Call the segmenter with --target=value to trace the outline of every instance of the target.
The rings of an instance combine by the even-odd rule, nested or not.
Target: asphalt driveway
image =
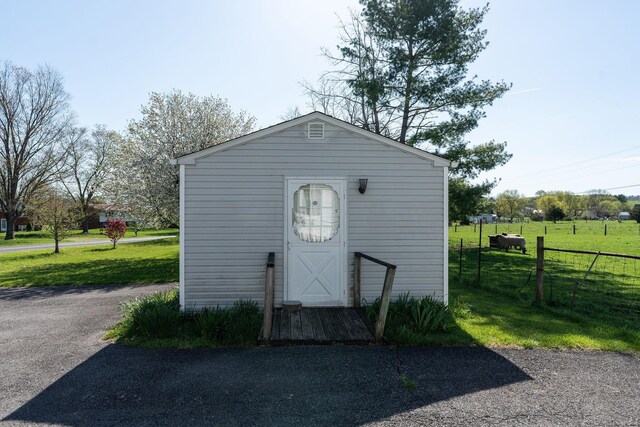
[[[171,286],[165,285],[117,287],[60,287],[0,290],[0,424],[107,425],[456,425],[640,425],[640,357],[606,352],[530,350],[491,350],[483,348],[400,348],[369,346],[322,346],[238,349],[167,350],[136,349],[99,341],[104,328],[118,320],[117,305],[123,299]]]

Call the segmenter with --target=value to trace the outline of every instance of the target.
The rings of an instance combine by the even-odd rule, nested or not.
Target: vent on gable
[[[313,123],[309,123],[308,126],[308,139],[324,139],[324,123],[319,122],[315,122]]]

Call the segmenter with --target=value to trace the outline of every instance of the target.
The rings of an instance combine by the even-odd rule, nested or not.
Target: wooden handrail
[[[396,269],[397,267],[396,265],[392,264],[386,262],[370,256],[360,252],[356,252],[353,254],[357,257],[360,257],[368,260],[391,269]]]
[[[266,341],[270,340],[272,327],[274,304],[274,275],[275,253],[273,252],[269,252],[267,259],[265,281],[265,293],[263,327],[263,337]]]
[[[355,283],[354,284],[354,307],[360,307],[361,257],[375,263],[386,267],[386,271],[380,303],[380,305],[376,321],[375,332],[375,338],[377,342],[381,341],[384,335],[385,325],[389,307],[393,283],[397,266],[380,260],[360,252],[354,252],[355,259],[354,274]]]

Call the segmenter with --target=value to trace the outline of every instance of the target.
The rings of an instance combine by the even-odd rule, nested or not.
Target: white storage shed
[[[309,114],[176,159],[180,169],[180,295],[182,308],[191,309],[230,304],[239,299],[252,299],[262,303],[264,297],[265,269],[268,253],[275,252],[275,307],[289,300],[300,301],[303,306],[341,307],[354,305],[354,253],[360,252],[397,266],[392,296],[408,292],[415,297],[430,295],[448,301],[448,172],[452,162],[416,148],[411,147],[318,112]],[[363,260],[361,275],[361,296],[370,302],[380,295],[385,272],[383,267]]]

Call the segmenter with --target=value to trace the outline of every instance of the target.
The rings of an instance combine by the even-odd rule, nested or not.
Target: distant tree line
[[[567,219],[594,219],[617,218],[621,212],[629,212],[634,220],[640,208],[635,208],[640,204],[640,200],[636,201],[623,194],[613,195],[601,190],[594,190],[586,194],[577,194],[561,191],[554,192],[538,191],[534,197],[526,197],[515,190],[507,190],[492,198],[486,198],[483,207],[485,212],[476,212],[481,213],[493,212],[502,218],[513,219],[521,219],[526,217],[536,220],[549,220],[553,221]]]

